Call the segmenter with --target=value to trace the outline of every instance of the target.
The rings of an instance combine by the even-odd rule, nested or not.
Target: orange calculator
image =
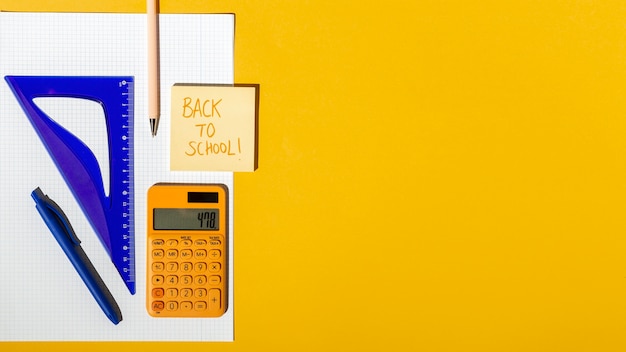
[[[157,183],[148,190],[147,263],[147,282],[146,307],[149,314],[154,317],[220,317],[227,311],[228,266],[227,255],[228,231],[228,188],[221,184],[185,184]]]

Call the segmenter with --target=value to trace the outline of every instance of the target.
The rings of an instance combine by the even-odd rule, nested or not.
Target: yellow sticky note
[[[258,92],[259,86],[252,84],[220,85],[176,84],[172,87],[171,102],[171,131],[170,170],[175,171],[254,171],[257,167],[257,144]]]

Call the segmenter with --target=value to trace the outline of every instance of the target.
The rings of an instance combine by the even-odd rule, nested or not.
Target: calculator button
[[[167,241],[167,245],[171,247],[174,247],[178,245],[178,241],[174,239],[170,239]]]
[[[196,298],[202,298],[206,297],[207,293],[208,292],[204,289],[196,289],[194,293]]]
[[[154,288],[152,291],[152,297],[157,298],[162,298],[164,295],[164,290],[161,288]]]
[[[215,260],[221,257],[221,251],[216,249],[212,249],[214,250],[210,250],[208,254],[211,259]]]
[[[217,262],[213,262],[209,264],[209,271],[212,272],[219,272],[221,269],[221,264]]]
[[[162,285],[164,281],[164,277],[160,275],[156,275],[152,277],[152,282],[153,284],[159,286],[157,285]]]
[[[154,250],[153,249],[152,254],[153,259],[163,259],[164,257],[164,251],[162,250]]]
[[[183,301],[185,302],[181,302],[181,310],[188,311],[192,310],[193,309],[193,305],[192,302],[188,301]]]
[[[189,298],[192,297],[193,293],[193,291],[192,290],[188,288],[185,288],[181,290],[181,297],[185,298]]]
[[[219,246],[221,245],[221,241],[217,240],[212,240],[210,241],[209,242],[210,246]]]
[[[209,309],[212,310],[217,310],[221,309],[221,291],[218,289],[210,289],[208,293]]]
[[[203,272],[207,270],[207,264],[204,262],[196,262],[194,266],[196,272]]]
[[[181,264],[181,270],[184,272],[191,272],[193,268],[193,264],[189,262],[185,262]]]
[[[186,247],[191,247],[193,243],[191,240],[187,239],[181,241],[181,246]]]
[[[174,301],[168,301],[166,305],[166,309],[170,311],[174,311],[178,309],[178,302]]]
[[[163,239],[155,239],[152,241],[152,245],[157,247],[159,246],[163,246],[165,242],[164,241]]]
[[[221,282],[221,277],[217,275],[211,275],[208,280],[210,285],[219,285]]]
[[[164,263],[162,262],[154,262],[152,265],[152,270],[155,272],[160,272],[164,270]]]
[[[198,246],[206,246],[207,242],[207,241],[203,239],[199,239],[195,241],[195,245]]]
[[[197,311],[203,311],[207,309],[207,303],[204,301],[196,301],[194,305],[194,309]]]
[[[206,276],[202,275],[200,275],[195,277],[195,281],[196,285],[198,285],[202,286],[206,284],[207,280]]]
[[[193,253],[191,249],[185,249],[180,252],[180,257],[183,259],[191,259],[193,255]]]
[[[207,251],[205,250],[196,250],[195,253],[195,258],[199,259],[203,259],[206,258],[207,254]]]
[[[184,285],[191,285],[193,281],[191,276],[187,275],[181,277],[181,283]]]
[[[176,259],[178,256],[178,251],[174,249],[169,249],[171,250],[167,250],[166,255],[167,258],[170,259]]]
[[[178,271],[179,266],[177,262],[168,262],[166,266],[167,266],[167,271],[170,272],[174,272]]]
[[[152,310],[156,312],[159,312],[163,310],[165,305],[163,301],[154,301],[152,304]]]
[[[168,288],[166,292],[166,296],[169,298],[173,298],[178,296],[178,290],[174,288]]]
[[[166,280],[165,282],[170,285],[176,285],[178,282],[178,276],[174,275],[169,275],[164,279]]]

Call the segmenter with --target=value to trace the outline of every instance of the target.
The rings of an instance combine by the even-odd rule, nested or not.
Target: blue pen
[[[67,217],[59,206],[41,191],[38,186],[31,194],[36,204],[36,208],[59,244],[93,296],[106,315],[114,324],[118,324],[122,319],[121,311],[114,298],[93,265],[80,245],[80,241],[77,237]]]

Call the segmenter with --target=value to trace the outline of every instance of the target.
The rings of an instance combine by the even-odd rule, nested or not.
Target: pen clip
[[[38,205],[44,206],[50,209],[52,213],[56,219],[62,226],[70,239],[75,245],[79,245],[81,242],[77,236],[69,220],[66,215],[57,203],[44,194],[38,186],[37,189],[34,190],[32,195],[35,200],[39,200]]]

